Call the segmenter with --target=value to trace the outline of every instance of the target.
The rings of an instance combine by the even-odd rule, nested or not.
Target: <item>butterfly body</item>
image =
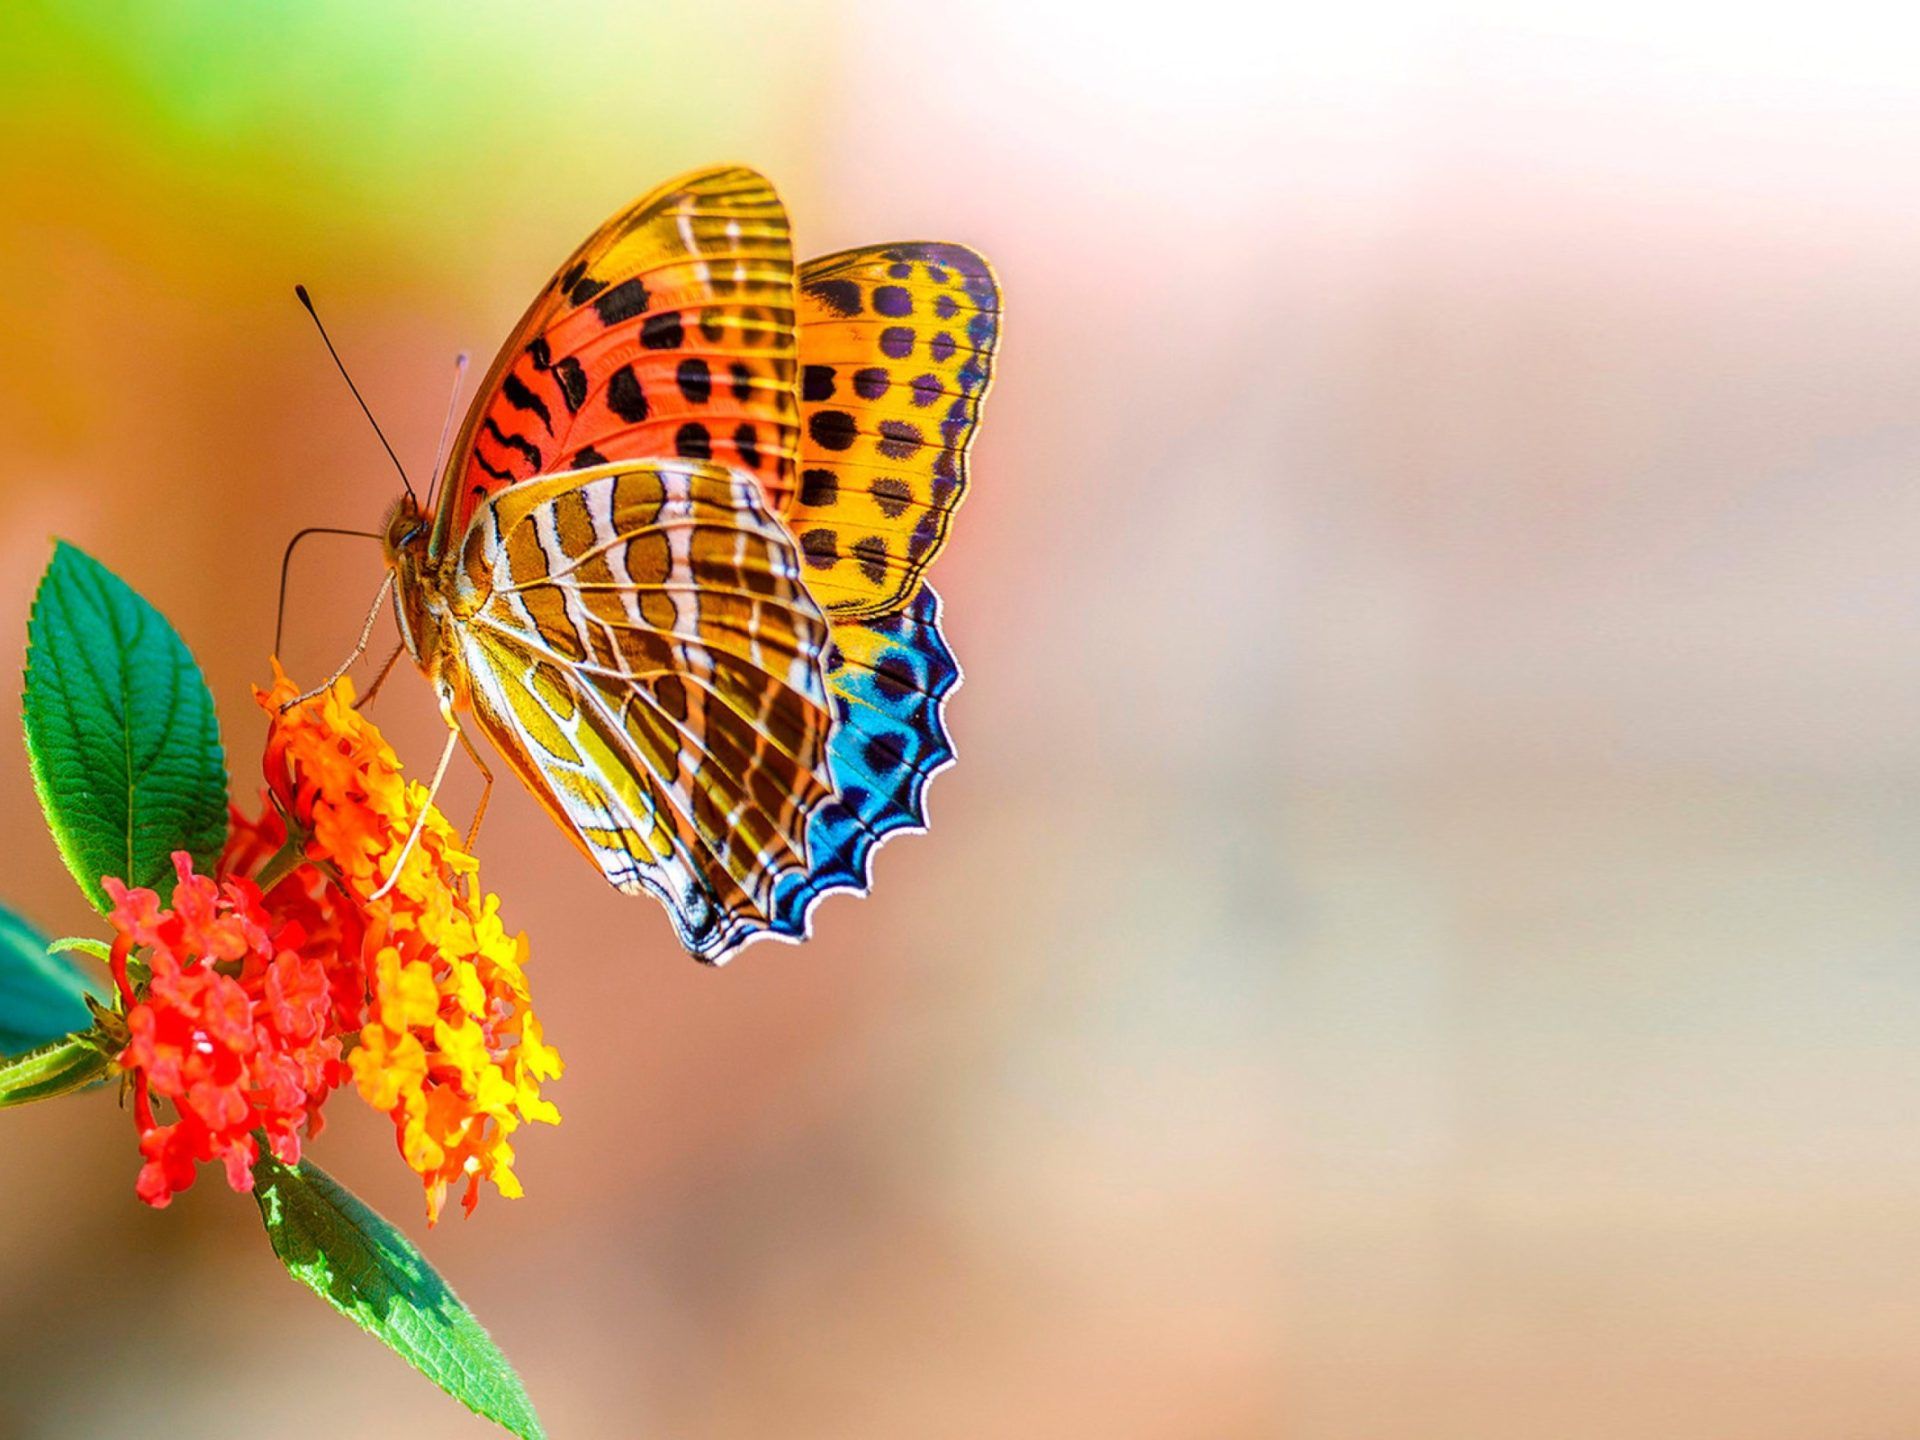
[[[436,577],[429,579],[432,567],[427,554],[429,521],[412,497],[404,494],[391,509],[382,536],[385,560],[394,577],[395,613],[404,646],[421,670],[439,689],[441,640],[444,627],[441,597],[446,592]]]
[[[941,709],[958,676],[922,578],[964,489],[965,453],[988,379],[997,291],[983,261],[959,247],[904,246],[832,257],[811,295],[792,261],[784,211],[763,177],[735,166],[682,177],[615,216],[563,265],[516,328],[477,394],[428,509],[401,498],[383,536],[403,641],[451,719],[467,712],[567,834],[617,888],[656,895],[691,953],[716,963],[753,938],[802,939],[821,893],[866,888],[871,850],[890,833],[924,825],[924,781],[952,757]],[[800,377],[810,340],[832,352]],[[887,365],[903,367],[891,401],[881,402]]]

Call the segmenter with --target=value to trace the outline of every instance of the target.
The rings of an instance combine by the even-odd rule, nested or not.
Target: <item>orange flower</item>
[[[264,768],[275,806],[307,837],[306,855],[330,868],[357,903],[366,924],[363,958],[370,1005],[348,1064],[363,1099],[392,1118],[402,1156],[423,1179],[430,1223],[436,1220],[450,1184],[465,1181],[464,1207],[471,1212],[483,1179],[508,1197],[520,1195],[509,1137],[526,1121],[558,1122],[558,1111],[541,1096],[541,1084],[563,1070],[559,1055],[545,1043],[527,991],[525,935],[509,936],[499,918],[497,897],[478,891],[477,864],[430,801],[426,786],[405,781],[396,756],[373,725],[352,707],[352,689],[346,681],[283,714],[280,707],[299,693],[275,663],[275,685],[255,695],[271,718]],[[378,900],[372,898],[387,880],[417,822],[421,828],[397,884]]]

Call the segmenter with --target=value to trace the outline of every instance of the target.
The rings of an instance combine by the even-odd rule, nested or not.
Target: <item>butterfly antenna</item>
[[[409,495],[418,503],[418,498],[397,455],[378,425],[369,407],[354,383],[319,317],[308,292],[303,284],[296,284],[295,291],[297,298],[310,315],[339,371],[396,468]]]
[[[375,532],[331,527],[307,527],[297,532],[289,542],[284,552],[280,573],[279,592],[273,653],[279,655],[282,640],[290,563],[298,544],[309,535],[322,534],[378,539],[383,538]]]
[[[469,355],[463,351],[456,356],[454,383],[432,465],[429,472],[430,488],[423,508],[431,512],[441,477],[441,468],[446,458],[465,373],[468,367]]]

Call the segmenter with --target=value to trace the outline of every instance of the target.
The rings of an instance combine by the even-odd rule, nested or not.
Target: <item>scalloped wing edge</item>
[[[931,828],[929,793],[934,779],[957,762],[957,754],[947,719],[948,704],[964,683],[964,672],[940,625],[941,601],[931,586],[923,581],[913,601],[896,615],[908,617],[931,634],[930,654],[950,672],[925,693],[932,723],[923,729],[929,754],[937,756],[931,764],[914,770],[914,778],[903,795],[892,798],[877,825],[853,818],[856,833],[850,846],[835,849],[831,860],[812,858],[808,872],[790,872],[775,886],[772,924],[743,938],[710,963],[721,964],[754,942],[765,938],[796,946],[811,938],[816,907],[829,895],[842,892],[870,894],[876,854],[885,844],[898,836],[924,834]],[[851,814],[839,799],[844,788],[836,773],[835,796],[814,814],[816,825],[838,804],[843,816]],[[842,723],[829,742],[829,758],[843,738],[867,733],[856,726]],[[880,626],[896,616],[882,616],[870,621],[837,622],[835,632]],[[809,854],[820,844],[809,829]],[[836,692],[831,671],[828,690]]]

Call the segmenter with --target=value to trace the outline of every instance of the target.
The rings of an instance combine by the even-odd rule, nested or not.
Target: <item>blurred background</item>
[[[426,1231],[385,1121],[341,1096],[316,1158],[413,1232],[518,1363],[555,1436],[957,1437],[1877,1440],[1920,1433],[1920,822],[1920,78],[1920,22],[1826,8],[1616,3],[1549,23],[1518,2],[1313,6],[1252,23],[1234,6],[1124,7],[379,3],[284,7],[14,0],[0,34],[0,635],[17,647],[51,536],[68,537],[126,576],[178,624],[214,686],[238,789],[253,796],[278,560],[297,526],[377,524],[395,486],[290,290],[304,280],[400,453],[425,468],[457,349],[485,360],[558,259],[622,202],[686,167],[741,159],[781,184],[805,255],[887,238],[963,239],[998,262],[1010,320],[964,515],[935,576],[969,680],[949,711],[964,762],[933,786],[934,832],[885,849],[871,900],[828,899],[805,950],[761,946],[717,974],[682,957],[658,908],[604,888],[522,792],[503,785],[478,847],[491,883],[533,938],[537,1001],[570,1069],[553,1092],[567,1119],[520,1146],[529,1196]],[[136,1203],[133,1125],[102,1093],[0,1116],[0,1436],[474,1436],[490,1432],[283,1277],[248,1202],[210,1174],[166,1214]],[[97,930],[42,830],[16,729],[0,727],[5,899],[50,933]],[[343,655],[381,573],[373,546],[318,540],[296,564],[287,661],[314,678]],[[403,669],[376,716],[422,772],[440,735],[425,684]],[[447,809],[467,814],[478,782],[456,765]]]

